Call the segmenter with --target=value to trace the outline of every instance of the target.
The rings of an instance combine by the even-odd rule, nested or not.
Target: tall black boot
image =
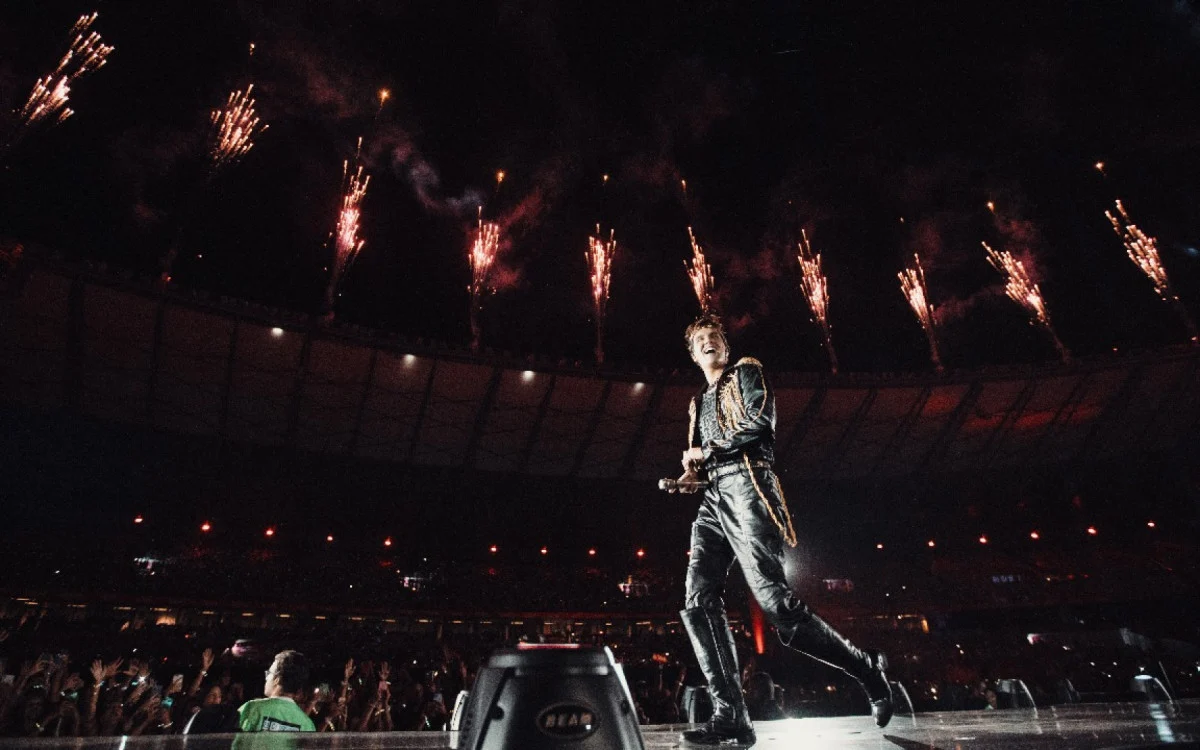
[[[871,704],[872,714],[878,726],[883,727],[889,723],[894,712],[894,708],[891,688],[886,676],[887,660],[882,652],[860,650],[828,624],[801,604],[797,604],[794,615],[785,617],[778,627],[779,636],[784,645],[801,652],[812,658],[839,669],[854,677],[864,689]]]
[[[756,735],[745,706],[738,669],[735,643],[724,612],[692,607],[681,612],[681,618],[688,633],[701,669],[708,681],[714,711],[712,717],[704,726],[683,732],[681,738],[685,743],[704,746],[726,745],[749,747],[756,743]]]

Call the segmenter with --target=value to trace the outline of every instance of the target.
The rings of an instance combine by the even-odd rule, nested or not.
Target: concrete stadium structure
[[[69,412],[95,419],[239,443],[282,446],[308,452],[383,461],[551,476],[652,479],[675,470],[684,436],[687,401],[700,384],[696,373],[611,372],[565,362],[479,355],[239,302],[155,290],[152,285],[76,267],[38,264],[13,277],[0,300],[0,399],[26,409]],[[1068,462],[1096,462],[1134,453],[1170,449],[1193,438],[1200,418],[1200,348],[1184,347],[1059,365],[928,374],[827,376],[808,373],[774,373],[779,419],[778,469],[811,480],[856,480]]]

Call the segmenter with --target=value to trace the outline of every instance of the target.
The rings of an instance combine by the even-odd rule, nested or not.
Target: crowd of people
[[[511,643],[492,630],[465,636],[392,632],[355,621],[252,632],[235,626],[185,627],[159,624],[135,613],[75,620],[41,612],[0,621],[0,736],[84,736],[195,733],[260,728],[247,704],[274,693],[295,702],[316,731],[433,731],[447,729],[458,692],[468,690],[490,652]],[[858,633],[855,637],[888,648],[892,661],[890,676],[902,684],[914,710],[983,709],[1021,705],[1005,692],[1012,677],[1024,680],[1031,700],[1041,705],[1081,700],[1137,699],[1129,690],[1139,673],[1167,683],[1175,697],[1200,694],[1195,656],[1144,651],[1119,644],[1066,645],[1048,642],[1031,643],[1019,633],[933,633],[895,631],[889,634]],[[666,725],[703,717],[704,682],[683,634],[672,628],[618,630],[568,639],[611,648],[625,670],[641,723]],[[737,634],[746,702],[753,719],[860,714],[868,710],[860,692],[842,675],[775,648],[756,655],[752,632],[742,629]],[[303,680],[293,670],[285,691],[279,679],[279,653],[302,653]]]
[[[248,716],[247,706],[264,697],[272,698],[272,679],[277,679],[278,665],[252,645],[219,651],[207,646],[197,654],[190,653],[191,633],[172,638],[140,630],[119,634],[107,651],[116,652],[116,642],[138,642],[137,635],[146,635],[145,645],[118,649],[128,655],[80,660],[67,650],[44,650],[32,659],[0,659],[0,736],[87,736],[195,733],[260,729]],[[304,664],[296,683],[281,692],[293,700],[318,731],[444,730],[453,699],[468,681],[467,660],[447,646],[435,652],[403,651],[399,661],[348,658],[335,668],[325,654],[310,649],[311,657],[289,650],[281,654],[298,655]],[[28,640],[6,631],[6,641],[25,640],[25,651],[42,641],[40,636]],[[263,663],[271,664],[264,683]]]

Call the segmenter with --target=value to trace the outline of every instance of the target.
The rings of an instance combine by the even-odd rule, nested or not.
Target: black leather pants
[[[708,475],[711,484],[705,491],[697,516],[692,526],[690,559],[686,579],[685,607],[724,611],[723,594],[728,573],[735,559],[740,563],[751,591],[767,615],[778,624],[782,616],[784,620],[797,605],[785,580],[783,561],[784,537],[772,517],[783,518],[782,503],[772,469],[759,465],[748,471],[745,464],[736,464],[711,470]]]
[[[689,610],[706,610],[725,623],[723,593],[728,573],[735,559],[741,566],[752,595],[775,626],[782,644],[849,674],[861,683],[872,705],[872,712],[879,726],[886,726],[893,713],[891,690],[885,675],[886,658],[878,653],[860,650],[793,595],[785,579],[783,560],[784,538],[775,519],[785,519],[780,488],[771,468],[764,465],[747,467],[744,463],[708,471],[709,482],[692,528],[690,560],[686,580],[685,619]],[[733,677],[721,674],[722,655],[707,640],[696,637],[689,626],[692,643],[710,685],[718,686]],[[735,708],[741,705],[740,693],[732,698]]]
[[[786,581],[783,563],[783,535],[775,520],[784,518],[779,487],[771,467],[759,465],[749,469],[743,463],[709,472],[710,486],[706,491],[692,528],[691,554],[686,581],[686,607],[724,612],[723,593],[728,573],[735,560],[740,564],[751,592],[767,616],[776,627],[781,641],[787,646],[844,671],[861,680],[875,671],[872,658],[834,630],[793,595]]]

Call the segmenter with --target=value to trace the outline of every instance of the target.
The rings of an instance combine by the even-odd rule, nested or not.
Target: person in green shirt
[[[240,729],[244,732],[287,731],[315,732],[315,725],[303,708],[297,704],[297,700],[303,700],[309,670],[306,659],[302,653],[292,650],[286,650],[278,653],[271,667],[265,674],[264,698],[251,700],[243,704],[238,711]]]

